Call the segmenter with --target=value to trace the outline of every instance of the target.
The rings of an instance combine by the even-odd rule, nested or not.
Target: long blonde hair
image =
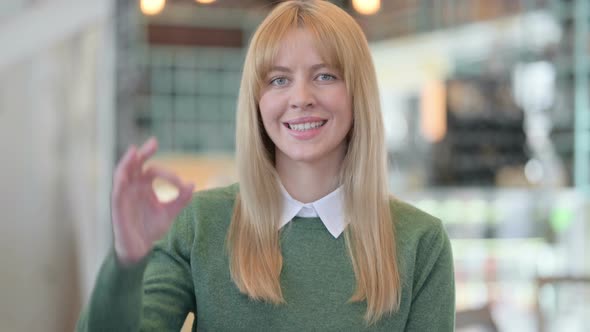
[[[308,1],[289,1],[279,4],[259,26],[252,39],[246,56],[238,101],[236,142],[239,188],[227,239],[231,276],[240,291],[253,299],[266,301],[276,304],[284,303],[280,282],[282,258],[279,242],[278,222],[281,214],[282,202],[278,176],[274,164],[275,147],[265,131],[261,121],[258,105],[262,83],[277,54],[282,39],[290,29],[305,28],[314,35],[316,46],[323,59],[343,75],[349,94],[352,98],[353,120],[347,151],[340,174],[340,181],[343,187],[348,226],[344,234],[357,283],[351,302],[367,301],[365,320],[369,325],[398,309],[401,295],[400,279],[396,254],[396,242],[389,204],[385,142],[375,71],[366,39],[360,27],[346,12],[329,2],[312,0]]]

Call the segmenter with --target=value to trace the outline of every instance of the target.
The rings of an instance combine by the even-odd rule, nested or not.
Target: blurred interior
[[[369,40],[378,75],[390,165],[390,192],[442,219],[452,239],[457,287],[457,331],[583,331],[590,323],[590,76],[590,2],[584,0],[332,0],[358,20]],[[131,1],[3,0],[0,4],[0,145],[2,156],[0,208],[4,213],[0,228],[1,264],[0,330],[7,331],[72,331],[83,303],[87,302],[99,265],[111,245],[109,197],[113,167],[127,147],[156,135],[161,147],[153,162],[171,169],[202,189],[234,182],[235,108],[245,50],[252,33],[277,0],[135,0]],[[176,195],[164,182],[155,184],[163,199]]]

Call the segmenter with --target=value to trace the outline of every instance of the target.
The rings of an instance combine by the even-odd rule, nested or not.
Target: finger
[[[147,180],[152,181],[156,178],[161,178],[165,180],[176,187],[179,191],[183,191],[186,186],[180,178],[174,173],[158,167],[152,166],[146,169],[143,174]]]
[[[121,159],[116,167],[114,177],[114,189],[119,187],[119,185],[127,181],[129,177],[130,173],[129,171],[130,165],[134,159],[136,153],[136,149],[135,145],[130,145],[123,157]]]
[[[158,142],[156,138],[152,137],[146,141],[138,151],[137,156],[138,154],[137,162],[140,166],[141,167],[147,159],[148,159],[154,155],[158,148]]]
[[[137,160],[137,148],[134,144],[133,146],[133,150],[131,155],[128,161],[124,167],[124,172],[128,177],[130,180],[136,178],[140,173],[141,169],[138,165]]]

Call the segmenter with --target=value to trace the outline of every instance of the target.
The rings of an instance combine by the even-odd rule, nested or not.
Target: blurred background
[[[457,287],[457,331],[583,331],[590,323],[590,75],[590,2],[582,0],[332,0],[356,18],[367,34],[377,69],[391,171],[390,192],[442,219],[452,239]],[[159,139],[161,148],[153,162],[169,168],[202,189],[235,182],[234,154],[235,108],[245,50],[255,28],[277,1],[261,0],[1,0],[0,5],[0,149],[2,153],[0,203],[2,218],[0,225],[0,331],[72,331],[81,307],[88,300],[98,268],[111,244],[109,197],[113,167],[129,144],[140,144],[152,135]],[[163,184],[156,184],[162,198],[176,194]]]

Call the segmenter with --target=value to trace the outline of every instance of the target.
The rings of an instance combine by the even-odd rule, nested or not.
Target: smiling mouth
[[[321,121],[317,121],[302,123],[292,124],[288,123],[284,123],[285,127],[289,128],[289,129],[297,131],[304,131],[319,128],[326,124],[328,120],[325,120]]]

